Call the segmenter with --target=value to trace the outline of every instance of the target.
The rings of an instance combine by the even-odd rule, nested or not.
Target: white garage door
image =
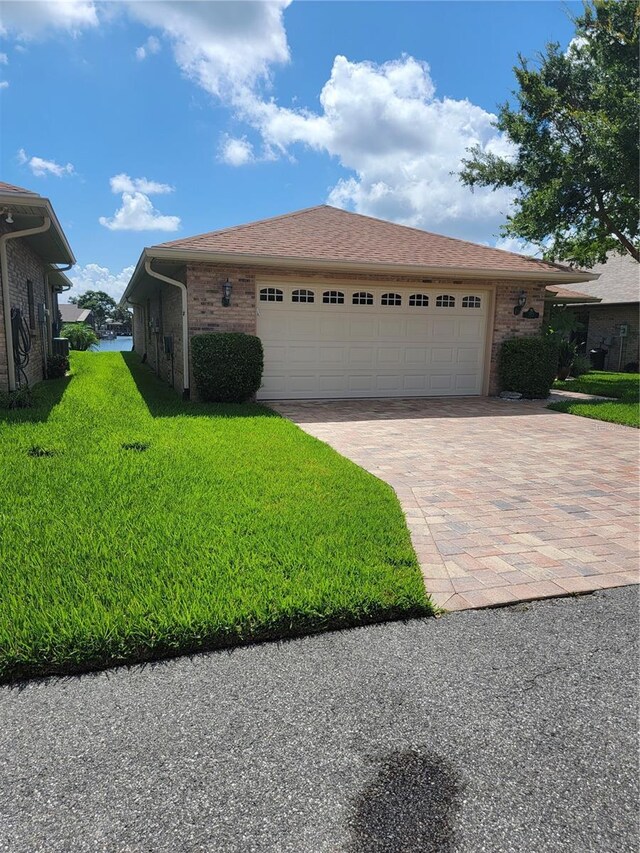
[[[482,394],[483,368],[489,299],[486,291],[469,289],[464,291],[401,286],[323,286],[299,284],[259,284],[257,296],[257,331],[264,345],[265,361],[263,385],[257,397],[265,400],[292,399],[464,395]]]

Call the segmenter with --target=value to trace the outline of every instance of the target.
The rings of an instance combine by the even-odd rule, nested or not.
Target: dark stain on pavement
[[[390,753],[378,759],[378,772],[370,784],[360,793],[355,802],[355,814],[351,822],[351,838],[345,849],[350,853],[454,853],[456,822],[460,811],[462,786],[455,772],[447,762],[437,755],[408,750]]]

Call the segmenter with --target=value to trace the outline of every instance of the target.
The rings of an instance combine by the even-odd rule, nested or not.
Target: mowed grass
[[[0,678],[4,680],[39,674],[75,671],[385,619],[432,613],[399,503],[391,488],[265,407],[184,403],[131,353],[73,353],[71,377],[39,384],[34,391],[37,405],[29,410],[0,411]]]
[[[594,371],[570,381],[556,381],[553,388],[607,397],[615,398],[615,401],[568,402],[558,402],[550,404],[548,408],[558,411],[570,413],[585,417],[640,428],[640,374],[620,373],[613,373],[602,371]]]

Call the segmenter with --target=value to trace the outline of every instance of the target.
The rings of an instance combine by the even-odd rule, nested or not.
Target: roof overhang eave
[[[49,199],[36,194],[24,193],[4,193],[0,192],[0,208],[7,208],[14,212],[19,213],[20,208],[35,208],[42,209],[42,216],[48,216],[51,221],[51,226],[55,231],[68,257],[64,260],[71,265],[76,265],[76,259],[66,237]]]
[[[146,248],[131,279],[134,280],[139,266],[143,265],[144,259],[153,259],[177,262],[198,262],[261,267],[270,267],[277,266],[285,268],[308,269],[323,269],[336,271],[373,273],[380,272],[402,275],[416,275],[446,278],[513,280],[522,281],[527,280],[554,283],[576,283],[597,280],[599,275],[580,270],[571,271],[553,270],[538,270],[520,271],[484,268],[451,267],[357,262],[311,258],[298,258],[279,256],[256,255],[241,253],[227,253],[157,247]]]
[[[545,296],[545,301],[554,304],[577,304],[575,305],[600,303],[601,299],[597,297],[589,297],[585,295],[580,297],[571,297],[550,293]]]

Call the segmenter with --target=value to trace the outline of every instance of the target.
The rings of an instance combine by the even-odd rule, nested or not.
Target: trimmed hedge
[[[240,333],[209,333],[196,335],[191,339],[193,372],[199,395],[202,400],[208,402],[243,402],[255,395],[261,384],[263,369],[263,350],[261,340],[256,336]]]
[[[537,336],[529,338],[520,337],[507,340],[501,345],[499,364],[499,375],[501,390],[517,392],[528,398],[546,398],[556,377],[558,366],[558,344],[550,337]]]

